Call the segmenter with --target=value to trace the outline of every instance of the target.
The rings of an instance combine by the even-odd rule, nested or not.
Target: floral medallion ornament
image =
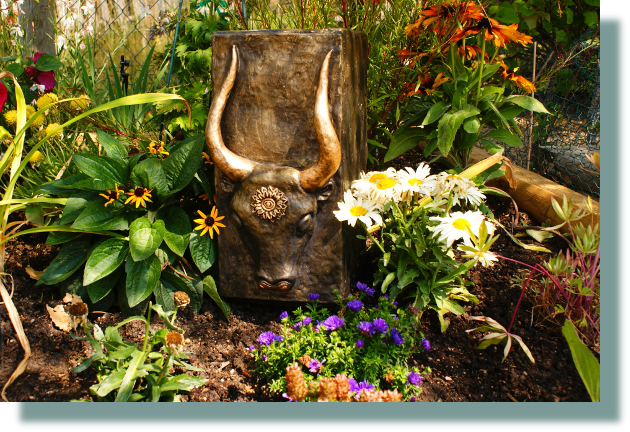
[[[252,200],[253,213],[261,219],[273,222],[285,215],[288,200],[283,192],[272,186],[262,187],[252,196]]]

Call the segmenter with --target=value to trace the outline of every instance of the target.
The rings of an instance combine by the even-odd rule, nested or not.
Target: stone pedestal
[[[311,206],[310,216],[299,216],[295,226],[281,227],[278,220],[255,220],[259,232],[253,237],[235,212],[235,195],[247,193],[254,206],[257,198],[246,188],[248,180],[234,183],[220,169],[215,169],[216,200],[220,215],[225,215],[226,226],[218,236],[219,292],[224,297],[295,301],[307,301],[309,293],[319,293],[323,302],[334,302],[333,289],[345,296],[356,281],[354,275],[358,253],[362,249],[356,238],[357,231],[338,221],[333,213],[344,192],[366,167],[367,157],[366,128],[366,98],[367,40],[363,33],[342,29],[338,30],[290,30],[217,32],[213,38],[213,94],[217,97],[230,68],[235,45],[238,59],[236,78],[220,120],[221,137],[230,151],[265,168],[266,184],[284,192],[280,198],[287,200],[284,221],[289,221],[294,213]],[[341,146],[341,164],[324,189],[313,192],[298,190],[289,192],[284,180],[275,178],[286,174],[280,167],[291,167],[301,171],[317,161],[320,149],[314,123],[315,99],[324,59],[330,51],[328,98],[330,116]],[[282,266],[287,254],[296,254],[293,266],[294,282],[266,290],[260,278],[266,267]],[[268,193],[257,186],[258,201]],[[310,199],[316,206],[304,203]]]

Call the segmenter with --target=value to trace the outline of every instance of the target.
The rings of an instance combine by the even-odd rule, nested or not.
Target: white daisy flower
[[[359,179],[353,181],[352,185],[352,189],[354,190],[361,196],[367,197],[367,193],[370,188],[376,183],[380,180],[390,177],[394,176],[396,174],[396,170],[392,167],[391,167],[384,171],[373,171],[366,173],[361,173]]]
[[[429,195],[437,184],[437,179],[435,175],[430,175],[430,166],[423,162],[419,165],[417,169],[413,171],[413,168],[407,167],[403,170],[397,171],[396,176],[401,184],[403,193],[407,192],[412,193],[418,193],[424,195]]]
[[[381,209],[378,204],[368,200],[365,200],[361,197],[354,197],[351,191],[349,190],[344,193],[344,201],[338,203],[339,210],[333,212],[338,220],[343,221],[348,221],[349,224],[354,227],[356,223],[357,219],[364,223],[368,228],[372,226],[372,220],[378,225],[382,225],[382,220],[381,215],[377,212]]]
[[[471,240],[470,233],[478,237],[479,229],[482,223],[486,224],[488,235],[491,236],[495,229],[494,225],[486,221],[484,215],[479,211],[467,211],[466,213],[458,212],[453,213],[444,217],[431,217],[430,220],[434,220],[441,223],[433,229],[434,233],[434,237],[439,235],[438,240],[443,241],[444,239],[449,247],[457,240],[462,239],[464,243],[469,246],[473,245]]]
[[[457,203],[461,199],[466,201],[470,204],[477,206],[485,199],[485,196],[474,184],[470,185],[465,189],[461,189],[456,192],[457,196]]]
[[[447,199],[450,193],[453,192],[453,205],[458,205],[462,199],[463,200],[471,204],[479,205],[485,197],[485,196],[476,186],[472,181],[455,174],[451,174],[444,172],[437,174],[437,183],[432,192],[433,197]]]

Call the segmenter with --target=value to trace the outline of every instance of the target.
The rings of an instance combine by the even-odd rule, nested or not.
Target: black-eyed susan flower
[[[485,30],[485,40],[493,40],[497,47],[504,47],[507,42],[513,42],[518,43],[524,46],[532,42],[532,37],[518,31],[517,32],[518,24],[504,25],[493,19],[488,17],[483,17],[478,23],[464,27],[451,38],[449,42],[454,42],[460,40],[465,37],[472,34],[476,34]]]
[[[118,189],[117,184],[115,184],[115,189],[113,190],[108,190],[103,194],[104,193],[98,194],[107,200],[105,204],[104,205],[105,207],[110,204],[119,199],[120,194],[122,191]]]
[[[205,164],[209,164],[211,165],[214,163],[211,160],[209,155],[204,152],[202,152],[202,157],[204,158],[205,162]]]
[[[158,154],[169,155],[169,152],[164,149],[164,142],[160,140],[159,146],[156,142],[152,141],[151,142],[148,147],[149,152],[152,154]]]
[[[193,229],[196,230],[202,230],[199,236],[203,236],[207,231],[212,239],[213,237],[213,230],[216,231],[217,235],[219,234],[219,227],[224,227],[226,226],[218,221],[224,219],[224,216],[218,216],[218,209],[214,205],[209,215],[207,216],[199,210],[197,211],[201,218],[193,221],[199,225]]]
[[[152,202],[151,197],[151,193],[152,189],[150,190],[140,186],[136,186],[132,191],[125,193],[130,196],[128,197],[124,204],[129,204],[127,203],[135,204],[137,209],[141,205],[146,208],[145,202]]]

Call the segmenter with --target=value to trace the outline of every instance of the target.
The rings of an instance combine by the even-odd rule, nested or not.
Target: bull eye
[[[236,226],[237,229],[241,229],[243,225],[241,220],[236,213],[233,212],[231,216],[235,226]]]
[[[313,223],[313,215],[312,213],[308,213],[301,218],[297,226],[297,235],[302,236],[304,235],[312,229]]]

